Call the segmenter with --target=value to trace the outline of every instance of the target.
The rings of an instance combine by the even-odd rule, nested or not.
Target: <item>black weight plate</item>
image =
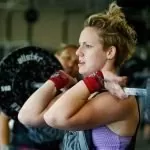
[[[32,81],[33,82],[37,82],[44,83],[50,76],[52,74],[56,71],[63,68],[59,62],[52,53],[43,48],[32,46],[28,46],[26,47],[20,48],[13,52],[8,55],[8,56],[4,57],[0,63],[0,106],[3,112],[4,112],[9,116],[14,119],[18,118],[17,117],[18,112],[24,103],[27,99],[36,89],[31,86]]]

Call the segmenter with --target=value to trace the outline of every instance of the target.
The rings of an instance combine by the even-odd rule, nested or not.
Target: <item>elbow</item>
[[[20,111],[18,115],[18,120],[23,124],[27,126],[32,126],[32,122],[31,122],[31,119],[32,118],[31,115],[28,115],[28,114]],[[30,117],[29,116],[30,116]],[[31,118],[30,118],[31,117]]]
[[[23,124],[28,126],[29,125],[30,127],[31,124],[30,119],[27,114],[20,112],[19,112],[18,116],[18,120]]]
[[[18,117],[18,119],[23,125],[28,126],[37,127],[39,124],[38,120],[36,119],[38,118],[30,114],[23,112],[19,112]]]
[[[68,129],[69,127],[69,120],[66,119],[61,116],[57,116],[53,114],[49,114],[47,111],[44,115],[44,119],[47,125],[48,125],[54,128],[63,129]]]

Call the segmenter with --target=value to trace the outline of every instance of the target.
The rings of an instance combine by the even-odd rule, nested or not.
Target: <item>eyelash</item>
[[[85,43],[85,47],[90,48],[93,46],[86,44]]]
[[[87,48],[91,48],[94,47],[88,44],[84,44],[79,46],[81,46],[82,47]]]

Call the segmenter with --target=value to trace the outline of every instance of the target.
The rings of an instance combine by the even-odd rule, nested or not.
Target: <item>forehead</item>
[[[97,29],[96,29],[92,27],[85,27],[82,31],[79,38],[79,43],[85,42],[94,43],[92,44],[97,43],[101,40],[100,39],[98,35]]]

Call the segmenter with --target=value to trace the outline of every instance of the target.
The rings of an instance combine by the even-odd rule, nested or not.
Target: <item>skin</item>
[[[99,40],[98,35],[96,34],[97,33],[92,31],[94,31],[93,28],[87,28],[82,31],[80,36],[79,41],[80,46],[76,53],[79,58],[79,73],[83,74],[84,75],[88,75],[98,70],[102,70],[100,69],[105,65],[107,57],[106,59],[106,55],[108,55],[103,51],[103,47]],[[93,36],[88,36],[91,34]],[[91,58],[93,60],[88,60]]]
[[[83,130],[88,129],[95,128],[102,125],[106,125],[112,131],[121,136],[132,136],[135,132],[139,119],[138,109],[135,97],[129,96],[122,100],[108,92],[100,93],[94,97],[90,93],[83,81],[81,80],[71,88],[61,95],[55,97],[56,93],[56,89],[54,84],[52,81],[48,81],[30,97],[22,108],[19,113],[18,119],[24,124],[35,126],[38,126],[46,123],[50,126],[56,128],[68,130]],[[104,50],[100,39],[95,28],[87,27],[83,29],[80,35],[79,42],[80,46],[76,53],[79,58],[79,72],[84,76],[86,76],[97,70],[101,70],[104,74],[104,78],[108,80],[115,81],[116,79],[116,69],[114,65],[115,58],[116,54],[116,49],[114,46],[110,46],[108,49]],[[114,82],[109,82],[110,85],[108,89],[113,92],[119,93],[123,92],[122,91],[119,85]],[[34,105],[34,111],[32,107],[30,107]],[[70,78],[70,82],[72,82],[71,77]],[[108,76],[110,73],[111,77]]]

